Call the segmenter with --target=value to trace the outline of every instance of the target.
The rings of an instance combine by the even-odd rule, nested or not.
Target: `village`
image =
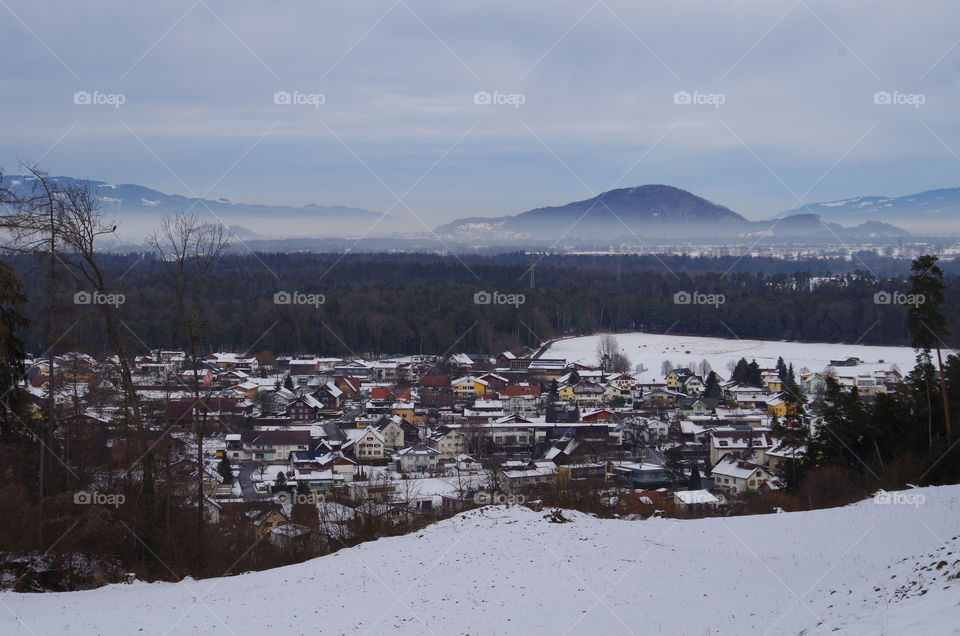
[[[679,516],[733,513],[743,499],[784,488],[784,471],[806,452],[801,440],[818,429],[820,401],[830,377],[867,400],[881,392],[897,392],[903,381],[899,371],[866,364],[855,358],[832,361],[827,369],[799,373],[782,362],[770,370],[739,362],[753,376],[750,385],[726,378],[703,362],[697,368],[665,368],[661,382],[642,383],[631,374],[540,355],[544,351],[497,354],[416,355],[375,360],[215,353],[191,363],[185,352],[158,350],[133,360],[137,390],[148,417],[150,450],[162,458],[185,506],[197,507],[191,490],[203,482],[205,519],[212,525],[228,520],[248,524],[253,535],[284,547],[315,539],[319,532],[326,540],[346,538],[364,528],[402,527],[489,503],[526,504],[606,505],[617,516],[640,518],[669,513]],[[80,493],[78,504],[110,492],[111,474],[131,470],[143,455],[131,431],[113,425],[122,419],[121,392],[112,385],[106,370],[112,362],[72,352],[52,358],[30,360],[26,388],[39,409],[53,399],[65,426],[94,431],[90,462],[103,464],[93,480],[97,493]],[[203,430],[198,454],[198,424]]]

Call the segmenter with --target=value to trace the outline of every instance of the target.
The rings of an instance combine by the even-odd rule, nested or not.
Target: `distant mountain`
[[[839,224],[823,219],[820,215],[807,213],[790,215],[777,220],[765,222],[755,222],[753,225],[758,232],[779,238],[794,237],[800,237],[824,240],[883,239],[910,237],[910,233],[900,228],[882,222],[870,221],[854,227],[845,227]]]
[[[395,218],[377,212],[345,206],[323,206],[312,204],[300,207],[277,205],[234,203],[226,199],[203,199],[165,193],[135,184],[110,184],[100,181],[60,176],[51,178],[62,185],[85,185],[100,197],[104,214],[119,221],[123,230],[129,225],[139,229],[149,223],[155,224],[160,217],[174,212],[190,210],[199,217],[214,220],[214,215],[230,226],[242,221],[241,234],[250,237],[265,235],[280,236],[346,236],[362,233],[375,222],[379,234],[397,230]],[[36,180],[32,175],[5,175],[2,183],[19,196],[28,196],[33,193]]]
[[[811,213],[791,215],[778,221],[749,221],[738,213],[681,189],[664,185],[647,185],[608,191],[593,198],[560,206],[538,208],[517,215],[492,218],[466,218],[438,227],[437,234],[465,242],[500,242],[517,243],[552,240],[563,237],[572,241],[607,240],[633,241],[635,236],[641,238],[668,238],[688,240],[745,237],[795,238],[800,237],[829,242],[858,238],[887,239],[908,236],[908,232],[888,224],[871,221],[855,227],[846,227]]]
[[[551,239],[565,235],[577,239],[600,238],[605,239],[628,236],[631,232],[641,236],[692,236],[703,237],[742,233],[751,223],[730,209],[678,188],[665,185],[646,185],[607,191],[592,198],[563,205],[539,208],[516,215],[493,218],[465,218],[438,227],[435,233],[463,239],[497,237],[503,239]]]
[[[956,234],[960,233],[960,188],[944,188],[898,197],[874,196],[863,196],[833,201],[813,203],[784,212],[777,216],[815,213],[829,221],[840,222],[852,222],[879,221],[897,224],[915,233]]]

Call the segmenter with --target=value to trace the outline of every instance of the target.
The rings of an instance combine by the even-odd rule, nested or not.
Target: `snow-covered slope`
[[[794,634],[954,634],[960,627],[960,579],[947,578],[960,567],[960,486],[909,490],[910,497],[889,497],[832,510],[686,521],[655,519],[644,521],[599,520],[579,513],[567,513],[571,523],[553,523],[525,508],[490,507],[468,512],[411,535],[379,540],[295,566],[225,578],[167,584],[117,585],[89,592],[31,595],[0,593],[0,634],[271,634],[646,634],[693,635]]]
[[[915,365],[915,353],[910,347],[899,347],[770,341],[635,333],[614,334],[620,346],[633,365],[642,364],[648,370],[638,376],[644,382],[664,381],[661,366],[664,360],[670,360],[674,366],[686,366],[706,359],[714,370],[722,377],[729,378],[728,362],[744,357],[749,361],[755,358],[761,367],[773,368],[781,355],[787,363],[792,363],[798,373],[805,369],[814,372],[822,371],[831,361],[857,357],[865,364],[852,368],[840,369],[845,373],[868,373],[874,370],[889,369],[894,363],[904,375]],[[548,358],[563,358],[592,365],[598,364],[596,348],[600,335],[556,340],[541,356]]]

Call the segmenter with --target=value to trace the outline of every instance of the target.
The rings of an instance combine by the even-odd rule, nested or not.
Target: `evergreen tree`
[[[291,376],[288,375],[284,380],[283,386],[288,390],[293,391],[294,387],[294,385]]]
[[[228,485],[233,485],[234,478],[230,461],[226,453],[221,459],[217,467],[217,471],[223,478],[223,484]]]
[[[19,384],[24,375],[24,363],[26,355],[24,345],[17,332],[27,325],[27,321],[19,311],[19,307],[25,303],[27,299],[15,270],[5,262],[0,261],[0,438],[6,438],[14,431],[13,421],[24,417],[27,404],[26,397]]]
[[[739,384],[745,385],[750,383],[749,372],[749,365],[745,359],[746,358],[740,358],[735,367],[732,374],[731,379],[735,382]]]
[[[747,384],[758,388],[763,386],[762,374],[759,366],[755,359],[748,365]]]
[[[722,398],[722,389],[719,384],[717,376],[714,371],[710,371],[706,378],[704,390],[704,397],[709,398],[715,398],[719,399]]]
[[[945,430],[948,438],[952,437],[952,424],[946,390],[941,349],[944,339],[948,334],[946,319],[942,309],[945,299],[944,292],[943,272],[937,264],[938,257],[931,255],[922,255],[912,262],[910,295],[914,301],[908,312],[908,324],[914,349],[928,354],[932,350],[936,349],[944,416]]]
[[[782,382],[786,380],[788,370],[786,365],[782,356],[781,355],[778,359],[776,367],[779,377]]]
[[[702,489],[702,482],[701,477],[698,466],[694,463],[687,485],[689,490],[698,490]]]

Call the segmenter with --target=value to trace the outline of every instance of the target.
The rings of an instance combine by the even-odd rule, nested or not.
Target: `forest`
[[[909,344],[906,325],[908,305],[897,304],[895,292],[906,293],[909,261],[862,253],[848,259],[795,261],[761,258],[663,256],[506,254],[498,256],[409,254],[236,254],[223,254],[205,276],[198,303],[204,351],[229,350],[254,353],[377,356],[418,353],[487,352],[531,347],[560,336],[639,330],[673,334],[764,339],[895,345]],[[44,331],[53,325],[58,350],[77,349],[96,355],[111,350],[99,324],[99,312],[73,296],[89,290],[64,267],[55,264],[52,278],[46,258],[26,255],[11,258],[23,282],[28,301],[22,311],[30,322],[20,335],[30,351],[46,350]],[[179,347],[182,333],[164,261],[150,252],[121,254],[100,251],[98,258],[110,291],[124,297],[116,312],[138,351]],[[957,316],[959,270],[953,261],[944,261],[947,317]],[[476,304],[475,296],[484,292],[523,300],[508,304]],[[675,293],[694,294],[691,304],[676,303]],[[275,303],[276,293],[294,294],[290,304]],[[296,299],[312,296],[313,304],[296,304]],[[697,305],[697,297],[723,301]]]

